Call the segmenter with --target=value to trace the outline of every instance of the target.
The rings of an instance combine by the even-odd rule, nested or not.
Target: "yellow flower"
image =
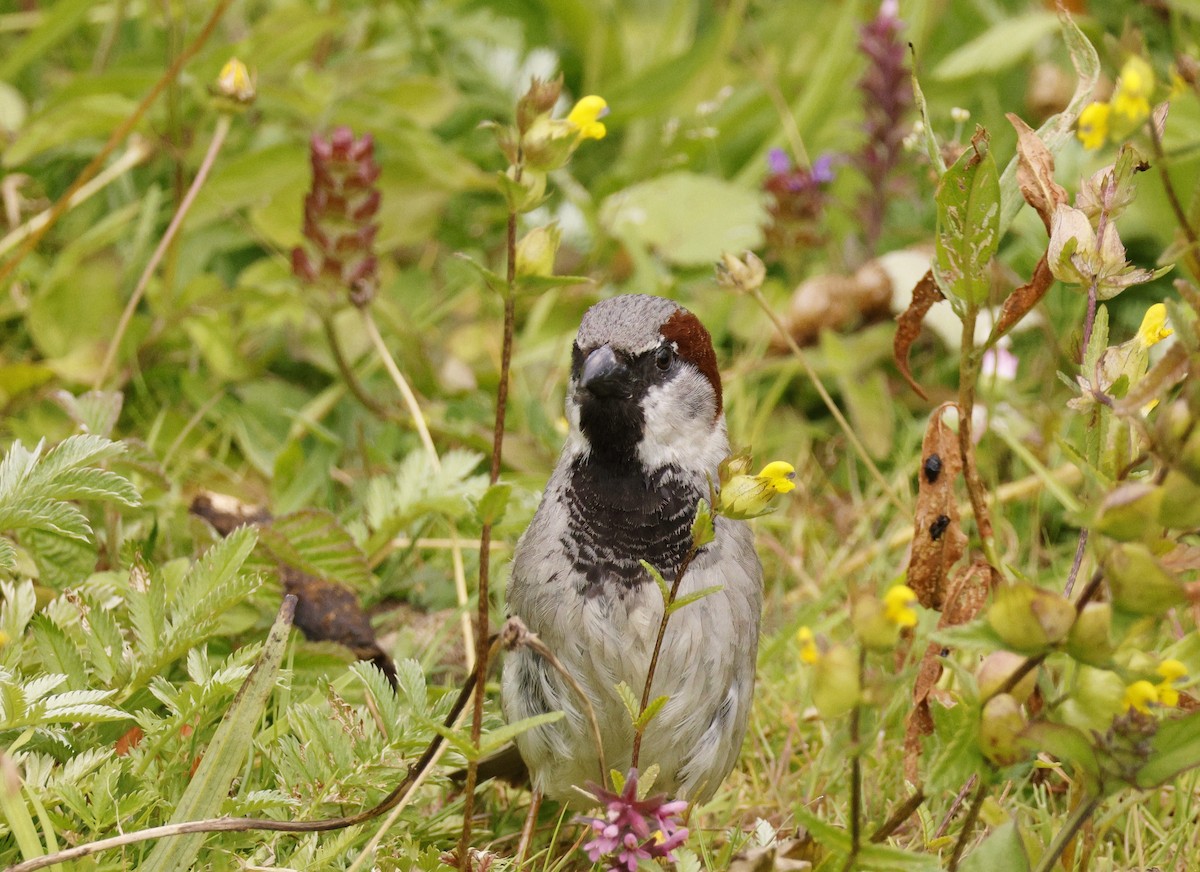
[[[808,626],[801,626],[797,632],[797,639],[800,644],[800,658],[802,662],[809,664],[814,664],[820,659],[820,653],[815,641],[814,635]]]
[[[1111,102],[1112,112],[1131,123],[1139,123],[1150,114],[1149,98],[1155,86],[1155,77],[1152,67],[1141,57],[1131,56],[1124,64],[1118,78],[1117,86]]]
[[[1144,714],[1149,713],[1149,706],[1159,702],[1159,695],[1158,688],[1147,680],[1138,680],[1127,686],[1125,692],[1123,700],[1123,711],[1135,710]]]
[[[1173,686],[1176,682],[1187,677],[1187,667],[1180,661],[1173,659],[1168,659],[1161,662],[1156,671],[1159,676],[1163,679],[1156,687],[1158,699],[1165,706],[1174,707],[1179,705],[1179,691]]]
[[[917,601],[917,597],[914,591],[906,585],[893,585],[883,597],[885,618],[898,627],[911,627],[917,625],[918,615],[913,606]]]
[[[1174,331],[1166,325],[1167,321],[1167,311],[1165,305],[1161,303],[1157,303],[1150,306],[1146,312],[1137,333],[1138,340],[1144,348],[1149,348],[1171,335]]]
[[[243,104],[252,102],[256,95],[255,85],[249,72],[245,65],[236,58],[231,58],[222,68],[218,76],[216,84],[216,91],[222,96]]]
[[[765,481],[775,494],[785,494],[791,492],[795,487],[795,468],[790,464],[783,461],[775,461],[766,465],[755,478]]]
[[[1086,107],[1080,115],[1078,123],[1077,136],[1087,150],[1094,150],[1103,146],[1108,136],[1109,126],[1110,107],[1107,103],[1093,102]]]
[[[588,95],[579,100],[572,109],[566,120],[579,131],[580,139],[603,139],[606,134],[606,126],[597,119],[607,114],[608,108],[606,101],[601,97],[594,95]]]
[[[789,493],[795,488],[795,471],[792,465],[783,461],[775,461],[768,464],[756,475],[737,474],[722,482],[721,491],[717,497],[716,513],[733,519],[750,519],[772,511],[771,503],[777,495]]]

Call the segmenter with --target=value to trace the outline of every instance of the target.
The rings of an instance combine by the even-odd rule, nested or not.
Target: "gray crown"
[[[656,296],[635,294],[618,296],[596,303],[584,315],[576,340],[580,349],[585,352],[606,343],[634,355],[653,349],[661,342],[660,328],[681,306],[673,301]]]

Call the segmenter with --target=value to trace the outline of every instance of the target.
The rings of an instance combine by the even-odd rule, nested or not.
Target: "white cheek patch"
[[[576,384],[573,378],[568,385],[565,403],[565,415],[568,425],[568,434],[562,456],[572,458],[590,453],[590,446],[581,429],[579,404],[575,399]]]
[[[639,457],[644,467],[651,470],[670,464],[684,468],[714,470],[728,452],[724,418],[715,419],[715,399],[712,386],[704,375],[688,367],[668,382],[650,388],[642,404],[644,419],[643,437],[638,447]]]

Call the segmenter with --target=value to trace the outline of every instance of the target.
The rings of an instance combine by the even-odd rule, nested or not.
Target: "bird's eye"
[[[671,346],[663,345],[656,350],[655,363],[658,369],[662,371],[668,370],[673,362],[674,354]]]

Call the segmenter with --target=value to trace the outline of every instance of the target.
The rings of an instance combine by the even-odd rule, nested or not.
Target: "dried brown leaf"
[[[1054,278],[1049,268],[1046,255],[1044,253],[1036,267],[1030,281],[1014,290],[1004,301],[994,332],[996,336],[1004,335],[1024,317],[1044,296],[1054,282]]]
[[[897,328],[894,340],[894,360],[901,374],[916,393],[924,399],[928,396],[912,376],[908,361],[910,349],[920,334],[923,319],[932,305],[945,299],[935,282],[932,270],[928,270],[914,288],[911,301],[907,309],[897,317]]]
[[[904,744],[904,768],[906,780],[912,784],[921,784],[919,765],[922,747],[922,739],[933,732],[934,726],[927,699],[914,705],[906,721]]]
[[[995,570],[986,561],[978,560],[959,568],[949,586],[949,591],[943,613],[939,621],[939,629],[966,623],[974,619],[980,612],[1000,580]]]
[[[945,412],[956,406],[952,403],[945,403],[937,408],[932,415],[923,441],[914,520],[914,535],[906,583],[915,593],[922,606],[941,611],[946,600],[947,584],[950,568],[965,554],[967,538],[962,529],[954,489],[954,482],[963,469],[957,434],[944,422]]]
[[[1054,181],[1054,160],[1053,156],[1034,130],[1015,114],[1009,112],[1006,116],[1015,129],[1018,137],[1017,150],[1018,159],[1017,178],[1019,188],[1026,201],[1039,213],[1049,235],[1051,224],[1051,217],[1056,207],[1067,202],[1068,198],[1065,189]]]

